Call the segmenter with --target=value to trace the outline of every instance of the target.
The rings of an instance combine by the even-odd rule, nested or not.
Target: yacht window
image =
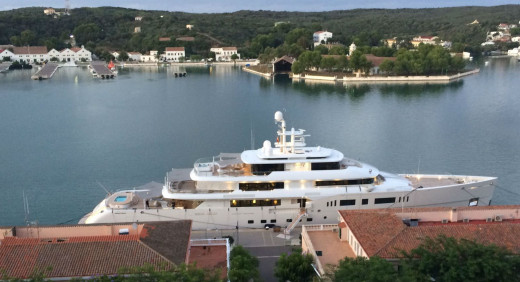
[[[251,166],[252,172],[252,174],[257,175],[267,175],[274,171],[283,171],[286,169],[285,168],[284,164],[254,164]]]
[[[292,222],[292,219],[286,219],[286,222]]]
[[[355,199],[352,199],[348,200],[340,200],[340,206],[344,206],[355,205],[355,201],[356,203]]]
[[[368,199],[362,199],[362,205],[367,205],[368,203]]]
[[[261,183],[239,183],[239,189],[243,191],[262,191],[278,189],[283,189],[284,187],[284,182],[263,182]]]
[[[261,223],[266,223],[268,221],[264,220],[261,220]]]
[[[372,184],[374,183],[374,178],[366,178],[364,179],[352,179],[348,180],[320,181],[316,181],[316,186],[338,186],[353,185]]]
[[[406,199],[407,203],[409,200],[409,196],[407,196]]]
[[[469,206],[478,206],[478,204],[479,198],[471,198],[469,201],[468,207]]]
[[[329,206],[329,202],[327,202],[327,208]]]
[[[233,207],[246,207],[267,206],[277,206],[281,204],[281,199],[276,199],[272,200],[231,200],[230,202],[230,206]]]
[[[394,197],[390,197],[386,198],[376,198],[374,203],[377,204],[396,203],[395,202],[396,198]]]
[[[271,218],[270,223],[276,223],[276,219],[272,219]]]
[[[311,170],[338,170],[340,169],[340,165],[339,162],[325,162],[319,163],[321,162],[317,162],[315,163],[311,163]]]
[[[401,202],[401,198],[400,196],[398,202]]]
[[[307,222],[311,222],[313,219],[311,218],[307,218]]]
[[[334,200],[334,206],[337,206],[337,200]]]
[[[254,224],[254,220],[248,220],[248,224]]]

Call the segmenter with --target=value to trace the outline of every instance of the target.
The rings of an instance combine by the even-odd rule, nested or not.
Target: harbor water
[[[169,169],[192,167],[195,159],[262,146],[263,140],[275,141],[277,128],[273,119],[274,111],[283,110],[288,128],[305,129],[311,136],[306,139],[308,146],[318,145],[338,149],[348,156],[371,164],[382,170],[397,173],[420,173],[478,175],[499,177],[492,204],[520,204],[520,117],[520,96],[518,92],[519,63],[514,58],[490,59],[488,64],[482,63],[480,73],[446,84],[349,84],[325,82],[294,82],[284,75],[268,79],[244,72],[234,66],[158,67],[122,68],[115,79],[104,80],[92,77],[86,67],[59,68],[51,79],[40,81],[30,80],[36,70],[18,70],[0,74],[0,226],[25,225],[27,221],[42,224],[77,223],[80,217],[89,212],[105,197],[106,192],[136,187],[151,181],[163,182],[165,174]],[[187,72],[186,77],[174,77],[178,72]]]

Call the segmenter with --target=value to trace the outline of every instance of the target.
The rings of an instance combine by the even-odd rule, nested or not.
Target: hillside
[[[44,15],[43,8],[26,8],[0,12],[0,45],[12,43],[42,45],[54,48],[64,47],[63,41],[69,38],[69,34],[74,34],[78,45],[85,45],[90,48],[134,50],[143,52],[152,49],[160,49],[166,46],[186,46],[192,53],[202,53],[215,43],[209,38],[214,37],[226,45],[246,47],[253,38],[259,34],[269,33],[276,22],[289,22],[292,28],[304,27],[312,31],[324,29],[334,33],[334,39],[347,45],[356,38],[360,41],[377,46],[379,39],[397,36],[406,37],[417,35],[439,35],[442,39],[474,45],[482,41],[486,32],[493,29],[500,22],[518,23],[520,19],[520,4],[490,7],[464,7],[429,9],[363,9],[321,12],[240,11],[232,13],[204,14],[158,11],[147,11],[109,7],[72,9],[70,16],[64,15],[56,17]],[[158,37],[170,37],[174,39],[180,36],[195,36],[195,42],[159,42]],[[195,25],[192,31],[185,29],[186,24]],[[136,26],[141,27],[141,33],[133,33]],[[476,19],[480,25],[467,25]],[[143,16],[142,21],[135,21],[135,16]],[[21,33],[28,30],[32,32]]]

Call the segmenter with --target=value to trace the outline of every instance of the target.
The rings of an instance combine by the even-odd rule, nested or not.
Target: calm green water
[[[187,78],[173,78],[174,68],[123,69],[115,80],[93,79],[85,68],[59,69],[50,81],[34,81],[30,80],[31,71],[13,71],[0,76],[0,225],[24,225],[23,190],[27,196],[30,212],[29,219],[44,224],[74,223],[84,214],[91,211],[106,194],[97,182],[112,190],[131,188],[153,180],[162,182],[166,172],[172,168],[191,167],[195,159],[216,155],[221,152],[237,152],[261,145],[264,139],[274,140],[276,128],[273,118],[275,110],[283,110],[289,127],[307,129],[311,136],[307,140],[309,145],[319,145],[339,149],[346,155],[372,164],[383,170],[399,173],[442,173],[499,176],[499,181],[493,204],[520,204],[520,187],[516,184],[520,178],[520,96],[518,92],[520,64],[512,59],[495,59],[481,69],[481,73],[447,85],[349,85],[294,83],[284,76],[269,80],[244,72],[235,67],[187,68]]]

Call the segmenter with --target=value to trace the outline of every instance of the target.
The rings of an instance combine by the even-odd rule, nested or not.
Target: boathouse
[[[274,61],[273,66],[273,73],[286,73],[291,72],[292,64],[294,63],[295,59],[291,57],[287,56],[284,56]]]

